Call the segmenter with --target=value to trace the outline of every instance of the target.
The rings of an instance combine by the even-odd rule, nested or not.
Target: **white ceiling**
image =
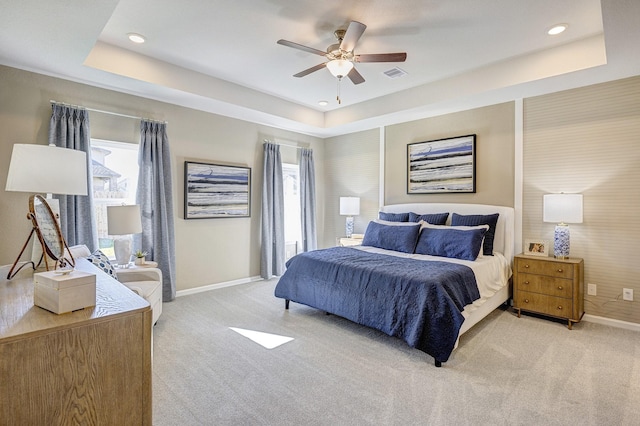
[[[640,56],[635,53],[640,37],[640,2],[635,0],[415,0],[396,1],[382,0],[120,0],[82,1],[0,0],[0,63],[7,65],[159,100],[323,137],[537,94],[640,74]],[[321,50],[335,42],[333,30],[346,27],[352,19],[368,25],[356,48],[356,53],[408,52],[406,63],[360,63],[355,66],[367,81],[356,86],[346,79],[340,85],[342,104],[336,102],[337,81],[325,68],[300,79],[291,75],[324,61],[320,56],[276,44],[282,38]],[[546,29],[559,22],[570,24],[568,31],[556,37],[547,36]],[[397,65],[408,75],[392,80],[382,73]],[[147,43],[134,45],[125,37],[130,31],[145,35]],[[326,107],[318,106],[320,100],[330,101]]]

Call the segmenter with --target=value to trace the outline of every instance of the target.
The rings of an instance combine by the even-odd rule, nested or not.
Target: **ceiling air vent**
[[[407,74],[405,71],[397,67],[393,68],[383,72],[386,76],[392,79],[398,78],[403,76]]]

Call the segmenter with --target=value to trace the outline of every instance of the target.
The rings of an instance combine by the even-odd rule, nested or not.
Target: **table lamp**
[[[561,194],[545,194],[543,197],[543,221],[556,223],[554,238],[554,257],[561,259],[566,259],[569,257],[570,243],[570,233],[568,223],[583,223],[583,198],[582,194]]]
[[[107,223],[109,235],[118,236],[114,241],[114,250],[118,267],[123,268],[127,268],[131,260],[132,248],[132,234],[141,233],[142,229],[140,207],[139,205],[123,205],[121,206],[107,206]]]
[[[51,198],[51,194],[68,195],[87,195],[87,155],[82,151],[58,147],[54,145],[24,144],[14,144],[11,157],[5,190],[11,191],[47,194],[47,199],[39,200],[51,210],[59,222],[59,204],[57,199]],[[33,244],[33,259],[44,259],[48,271],[47,251],[41,238],[39,236],[40,244]],[[38,235],[41,231],[38,227],[37,220],[28,215],[33,224],[32,230],[9,274],[9,280],[13,271],[26,248],[31,237],[34,233]],[[16,273],[26,265],[32,263],[34,271],[37,266],[33,260],[20,266]],[[60,236],[66,248],[66,243],[62,235]],[[32,204],[34,195],[32,195],[30,200]],[[36,253],[36,248],[43,250]]]
[[[360,199],[357,197],[340,197],[340,215],[346,215],[346,235],[349,239],[352,236],[354,227],[354,220],[353,216],[359,215],[360,209]]]

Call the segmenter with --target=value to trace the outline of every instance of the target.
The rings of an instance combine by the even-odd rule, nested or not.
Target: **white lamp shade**
[[[107,206],[108,235],[125,235],[141,233],[142,229],[140,209],[139,205],[128,205],[124,206]]]
[[[545,194],[543,197],[543,222],[564,223],[583,223],[583,198],[582,194]]]
[[[340,197],[340,215],[355,216],[359,215],[360,211],[360,201],[359,197]]]
[[[87,195],[87,163],[86,154],[81,151],[53,146],[32,144],[15,144],[13,148],[5,191],[12,191],[69,195]]]
[[[354,65],[351,61],[340,59],[334,59],[336,60],[329,61],[326,66],[334,77],[341,78],[345,76],[350,72]]]

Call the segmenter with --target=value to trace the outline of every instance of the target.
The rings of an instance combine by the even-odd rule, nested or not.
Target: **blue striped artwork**
[[[475,192],[475,134],[457,137],[411,144],[407,145],[408,167],[407,193],[470,193]]]
[[[210,218],[245,217],[250,216],[250,199],[251,169],[245,167],[217,165],[205,163],[185,162],[185,219]]]

